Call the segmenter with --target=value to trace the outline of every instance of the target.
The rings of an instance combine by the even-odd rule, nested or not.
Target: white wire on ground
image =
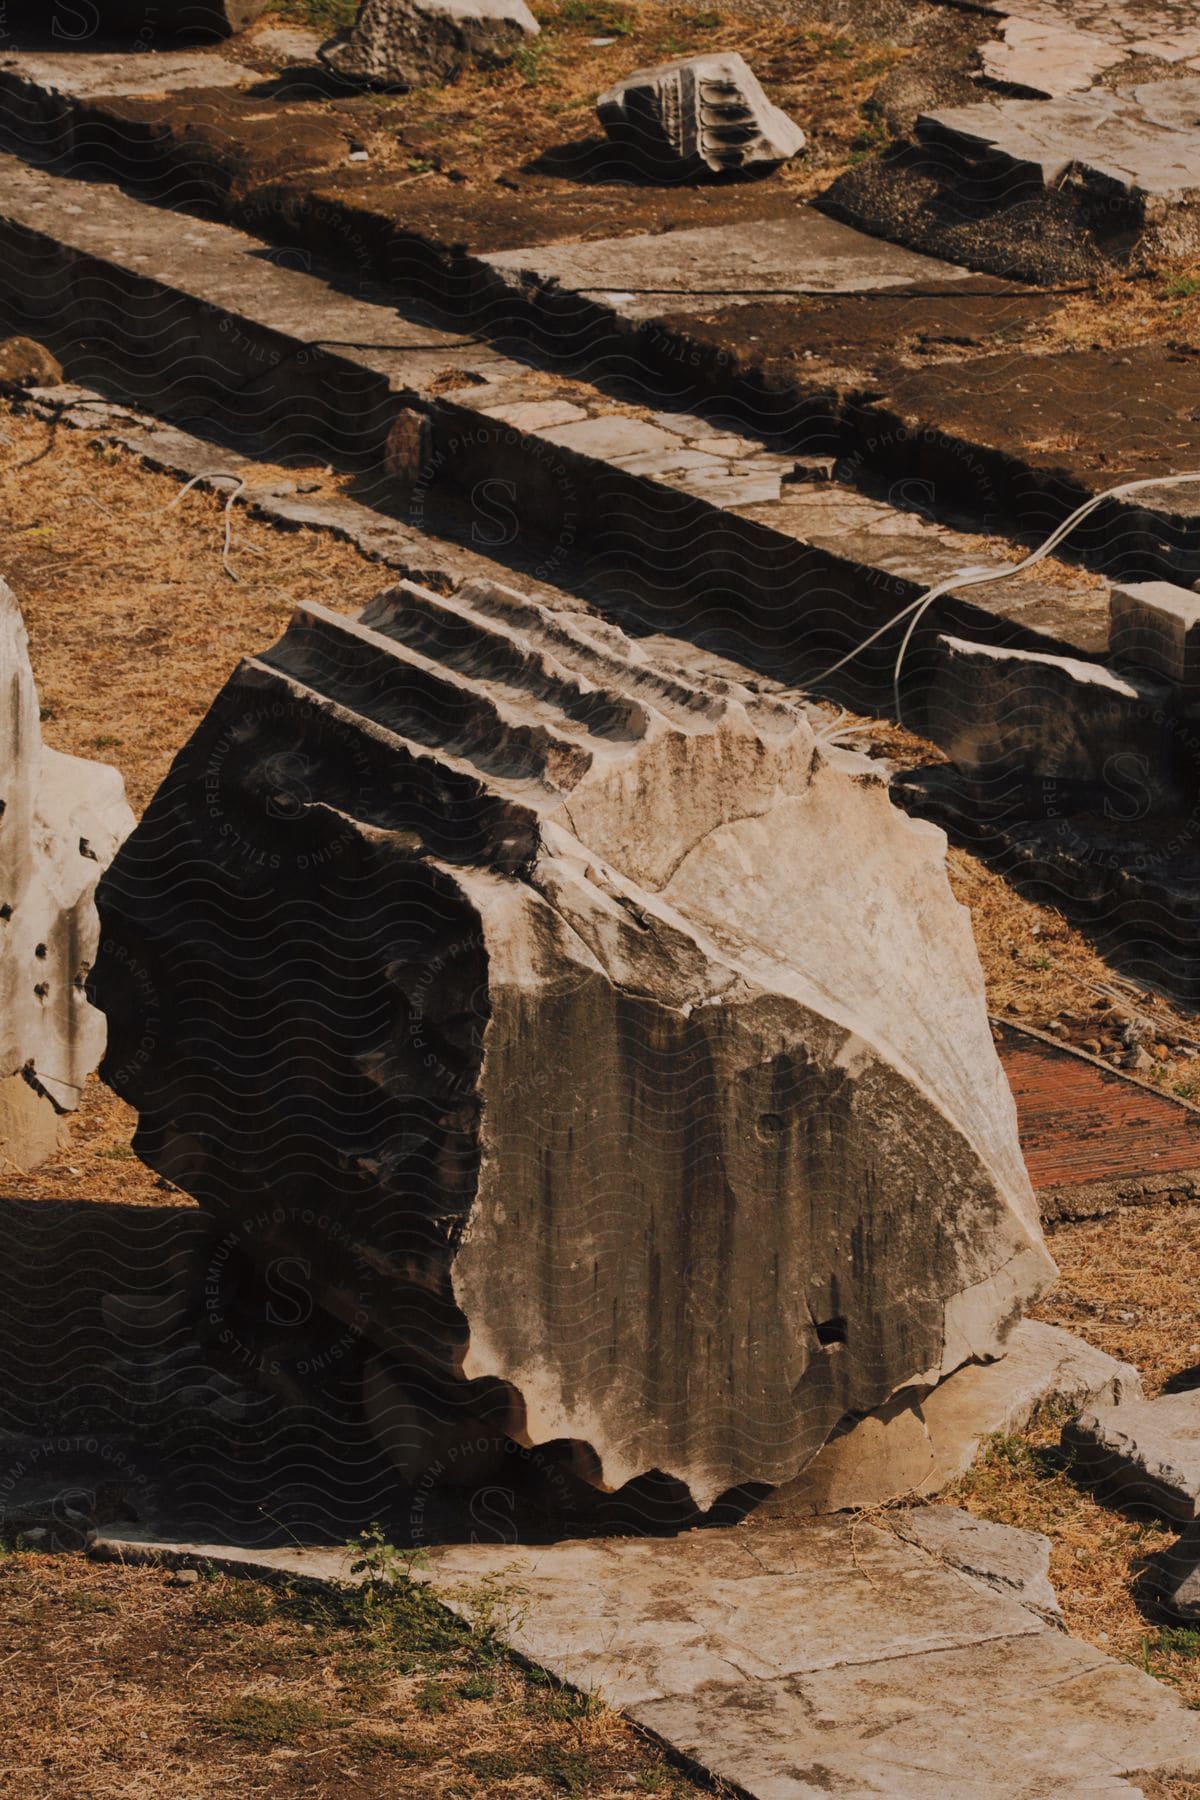
[[[230,470],[203,471],[184,483],[172,500],[164,506],[156,506],[127,516],[137,518],[149,518],[176,507],[191,489],[201,482],[222,480],[235,482],[235,487],[228,493],[223,510],[224,518],[224,539],[222,561],[223,570],[230,579],[237,583],[241,581],[230,562],[232,535],[232,507],[247,486],[246,478]],[[83,501],[111,518],[113,513],[92,496],[83,495]],[[250,554],[261,554],[248,546]]]
[[[900,697],[900,679],[904,658],[916,627],[930,606],[950,592],[1008,578],[1026,571],[1051,554],[1068,535],[1105,501],[1150,488],[1200,483],[1200,471],[1150,478],[1142,478],[1107,489],[1089,498],[1055,529],[1046,540],[1019,563],[998,568],[970,567],[960,570],[920,595],[817,678],[814,685],[821,684],[845,667],[911,614],[911,618],[898,653],[893,676],[894,709],[897,723],[903,724]]]

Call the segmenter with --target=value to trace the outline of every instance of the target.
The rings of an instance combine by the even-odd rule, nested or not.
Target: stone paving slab
[[[562,1680],[598,1694],[708,1771],[760,1800],[808,1800],[831,1794],[922,1800],[941,1792],[963,1800],[1082,1800],[1144,1793],[1134,1772],[1200,1774],[1200,1719],[1183,1709],[1168,1687],[1049,1626],[1015,1599],[992,1591],[910,1542],[870,1524],[840,1517],[760,1534],[739,1528],[688,1533],[674,1539],[613,1539],[542,1546],[437,1546],[419,1575],[449,1607],[467,1617],[480,1604],[515,1649]],[[351,1557],[345,1552],[293,1548],[252,1552],[135,1531],[94,1541],[93,1556],[195,1562],[329,1580],[347,1579]]]
[[[725,301],[802,293],[865,293],[891,289],[949,289],[974,279],[969,271],[856,231],[806,206],[798,206],[784,217],[751,223],[674,231],[664,235],[619,237],[532,246],[484,257],[487,267],[513,284],[548,283],[604,300],[624,317],[651,317],[665,296],[701,311],[717,296]]]
[[[0,76],[17,75],[53,94],[78,98],[150,96],[207,89],[237,89],[262,79],[256,71],[218,53],[195,50],[78,53],[27,51],[0,51]]]
[[[1018,23],[1087,34],[1110,47],[1110,65],[1130,56],[1151,56],[1171,64],[1200,58],[1200,23],[1192,0],[972,0],[973,8]],[[960,0],[942,0],[942,3],[958,4]]]
[[[1200,114],[1200,77],[1171,87],[1146,82],[1127,96],[1099,91],[1044,100],[1008,99],[940,109],[918,116],[916,134],[927,143],[954,146],[972,155],[1004,160],[1017,172],[1035,171],[1045,189],[1055,188],[1070,168],[1099,189],[1114,187],[1128,196],[1179,202],[1200,189],[1200,132],[1193,127]]]

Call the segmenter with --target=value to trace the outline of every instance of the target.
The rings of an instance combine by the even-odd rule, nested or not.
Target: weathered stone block
[[[326,1309],[361,1335],[366,1407],[407,1478],[449,1469],[456,1407],[476,1421],[469,1434],[574,1449],[576,1465],[613,1488],[655,1469],[678,1479],[702,1507],[733,1486],[795,1475],[848,1413],[870,1413],[906,1382],[929,1386],[968,1359],[992,1356],[1052,1274],[991,1035],[969,922],[946,883],[943,834],[898,813],[870,762],[820,747],[801,713],[637,644],[593,617],[554,611],[483,581],[446,599],[404,583],[353,618],[302,606],[281,643],[240,666],[174,767],[102,888],[105,946],[96,981],[112,1034],[105,1072],[140,1111],[139,1153],[225,1220],[254,1218],[254,1257],[303,1256]],[[162,1019],[159,1054],[137,1060],[145,1002],[129,971],[135,950]],[[330,1251],[332,1223],[373,1277],[356,1289]]]
[[[1135,675],[1123,677],[1100,664],[1054,654],[989,646],[945,636],[938,638],[936,666],[929,693],[927,731],[963,773],[980,784],[982,798],[1003,796],[1006,783],[1042,784],[1047,807],[1054,811],[1072,789],[1103,788],[1132,758],[1164,792],[1172,786],[1177,744],[1164,730],[1165,689]]]
[[[340,74],[373,86],[402,89],[451,79],[467,62],[509,60],[522,44],[538,35],[540,28],[523,0],[362,0],[351,31],[322,46],[320,59]]]
[[[805,144],[804,132],[767,98],[751,68],[738,53],[687,58],[633,73],[601,95],[597,103],[598,116],[610,140],[651,175],[732,171],[773,166],[798,154]]]
[[[1189,1522],[1200,1518],[1200,1390],[1158,1396],[1150,1401],[1127,1400],[1120,1404],[1089,1409],[1063,1427],[1062,1444],[1072,1455],[1074,1472],[1114,1505],[1148,1507],[1172,1519]]]
[[[1173,684],[1189,702],[1200,697],[1200,596],[1191,590],[1163,580],[1117,585],[1111,591],[1109,645],[1115,661],[1149,672]]]
[[[49,749],[42,744],[38,699],[29,662],[26,633],[17,602],[8,587],[0,581],[0,744],[3,748],[3,777],[0,786],[0,1094],[0,1147],[11,1161],[28,1168],[52,1153],[60,1139],[54,1118],[76,1109],[84,1083],[99,1062],[104,1044],[104,1018],[89,1005],[84,988],[99,936],[93,896],[98,877],[134,823],[116,770]],[[30,1100],[3,1085],[14,1078],[31,1090]]]

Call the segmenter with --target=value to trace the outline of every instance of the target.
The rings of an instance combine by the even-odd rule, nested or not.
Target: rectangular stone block
[[[1200,698],[1200,594],[1167,581],[1158,580],[1114,586],[1110,600],[1109,647],[1114,660],[1152,673],[1176,685],[1187,699]]]

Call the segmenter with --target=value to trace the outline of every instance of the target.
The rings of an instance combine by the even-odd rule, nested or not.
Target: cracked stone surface
[[[859,232],[804,206],[786,218],[716,228],[696,227],[651,237],[639,236],[536,246],[486,256],[489,267],[515,287],[549,282],[590,295],[602,295],[626,317],[650,316],[661,308],[663,296],[671,295],[673,309],[706,310],[719,298],[725,303],[796,293],[870,292],[890,288],[954,287],[970,279],[968,271]]]
[[[1046,1535],[978,1518],[959,1508],[948,1506],[928,1506],[897,1516],[893,1527],[904,1540],[916,1543],[945,1564],[990,1588],[1016,1599],[1048,1624],[1063,1628],[1061,1608],[1048,1576],[1052,1544]]]
[[[1171,202],[1193,194],[1200,186],[1200,77],[1177,83],[1144,83],[1127,95],[1099,91],[1049,100],[995,100],[923,114],[917,121],[917,134],[929,142],[953,144],[971,154],[1002,158],[1015,169],[1034,171],[1046,189],[1057,185],[1070,168],[1099,190],[1101,184],[1146,201]]]
[[[320,51],[321,61],[341,75],[375,86],[406,88],[451,80],[467,63],[481,58],[508,59],[541,29],[523,0],[362,0],[351,30],[331,40]]]
[[[597,101],[598,117],[611,143],[650,177],[669,178],[671,174],[715,173],[772,167],[797,155],[804,148],[805,134],[784,112],[769,101],[751,67],[736,53],[687,57],[629,75],[602,94]]]
[[[978,10],[1004,17],[999,43],[1010,52],[996,60],[998,77],[1047,92],[1040,78],[1048,72],[1037,64],[1048,54],[1054,61],[1051,76],[1063,72],[1073,48],[1081,67],[1092,60],[1096,74],[1137,55],[1171,63],[1200,64],[1200,21],[1190,0],[1116,0],[1114,5],[1099,0],[1000,0],[982,0]]]
[[[1138,1800],[1147,1776],[1200,1774],[1200,1722],[1165,1685],[1054,1628],[1007,1592],[995,1590],[911,1541],[862,1521],[829,1520],[783,1530],[704,1530],[669,1540],[597,1540],[545,1546],[434,1546],[423,1575],[443,1602],[469,1617],[472,1588],[498,1578],[514,1601],[501,1633],[523,1655],[584,1691],[594,1691],[706,1769],[759,1800],[822,1800],[830,1794],[917,1800],[945,1792],[960,1800]],[[326,1581],[346,1578],[348,1553],[293,1548],[250,1552],[136,1532],[95,1541],[93,1555],[281,1570]]]
[[[967,915],[950,898],[941,833],[905,819],[867,760],[820,747],[802,713],[691,666],[686,649],[644,648],[591,617],[549,610],[496,585],[478,581],[445,598],[405,584],[378,597],[357,620],[304,607],[279,645],[242,665],[179,760],[101,891],[106,943],[96,987],[111,1028],[106,1073],[141,1112],[138,1152],[224,1219],[296,1190],[334,1213],[386,1274],[363,1320],[367,1412],[406,1480],[470,1436],[578,1446],[580,1471],[613,1487],[664,1470],[703,1508],[731,1487],[795,1475],[848,1412],[869,1412],[903,1383],[930,1387],[967,1359],[997,1355],[1024,1306],[1052,1276],[1016,1136],[1014,1107],[994,1050]],[[144,1001],[126,966],[135,944],[165,1024],[152,1067],[125,1053],[142,1036]],[[332,1271],[321,1298],[335,1315],[347,1304]]]
[[[30,1166],[56,1147],[55,1117],[76,1109],[84,1083],[99,1062],[104,1046],[104,1020],[88,1001],[83,986],[97,949],[99,929],[93,896],[97,880],[134,823],[117,770],[51,749],[42,743],[38,699],[29,660],[26,632],[16,598],[0,581],[0,740],[4,746],[0,817],[0,1137],[5,1155],[20,1166]]]

